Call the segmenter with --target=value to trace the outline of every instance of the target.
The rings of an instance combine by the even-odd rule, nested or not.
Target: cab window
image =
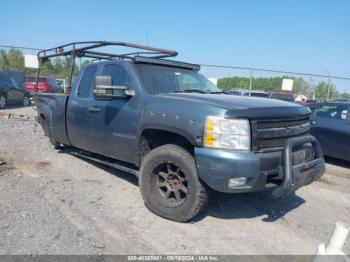
[[[87,67],[84,72],[78,87],[77,97],[85,98],[89,97],[90,92],[92,89],[94,84],[94,80],[97,70],[97,66],[90,66],[92,67]]]

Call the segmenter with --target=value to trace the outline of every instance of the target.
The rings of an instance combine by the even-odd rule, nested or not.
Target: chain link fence
[[[207,76],[213,76],[218,87],[230,94],[267,97],[281,99],[291,101],[291,99],[299,101],[311,100],[324,101],[330,101],[334,100],[343,101],[350,101],[350,78],[335,76],[328,73],[323,75],[298,72],[290,72],[260,68],[253,68],[233,66],[211,65],[202,65],[202,72]],[[67,87],[67,83],[72,61],[70,57],[55,58],[47,61],[41,67],[40,77],[36,84],[37,69],[25,68],[24,58],[25,54],[34,55],[41,49],[23,47],[17,48],[12,48],[8,46],[0,46],[0,110],[5,109],[31,106],[31,97],[33,92],[56,93],[64,93]],[[79,69],[92,61],[78,59],[74,66],[73,81]],[[283,82],[287,79],[293,80],[292,89],[288,91],[282,90]]]
[[[40,49],[32,48],[13,48],[5,46],[1,49],[0,45],[0,110],[32,106],[32,94],[36,92],[47,93],[65,93],[68,83],[68,78],[72,63],[71,57],[59,57],[47,60],[40,68],[40,76],[37,80],[38,73],[38,69],[28,68],[25,67],[25,55],[36,55]],[[73,80],[76,76],[79,69],[90,61],[80,61],[78,58],[74,65]]]
[[[313,74],[298,72],[290,72],[260,68],[252,68],[233,66],[209,65],[201,65],[205,75],[213,76],[213,81],[223,90],[236,95],[243,95],[260,96],[281,99],[290,101],[290,97],[299,101],[303,100],[324,101],[350,101],[350,78],[345,77],[333,76],[328,73],[324,75],[318,74]],[[284,90],[282,88],[284,80],[292,80],[292,85],[290,90]],[[219,75],[222,77],[214,77]]]

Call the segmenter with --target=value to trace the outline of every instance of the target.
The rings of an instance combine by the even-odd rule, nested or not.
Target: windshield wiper
[[[184,89],[182,90],[176,90],[175,93],[196,93],[207,94],[207,93],[199,89]]]

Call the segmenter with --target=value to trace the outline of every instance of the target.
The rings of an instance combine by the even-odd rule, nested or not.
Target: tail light
[[[25,82],[25,88],[27,91],[34,92],[36,91],[36,84],[33,82]]]
[[[48,92],[49,88],[49,86],[47,82],[39,82],[38,85],[38,89],[37,87],[38,92]]]

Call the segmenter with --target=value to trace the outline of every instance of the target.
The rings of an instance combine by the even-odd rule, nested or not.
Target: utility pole
[[[250,92],[249,90],[249,96],[251,96],[252,87],[253,75],[253,66],[251,61],[250,64],[250,77],[249,88]]]
[[[315,100],[315,91],[314,80],[312,76],[310,76],[310,83],[309,94],[309,98],[310,96],[312,100]]]
[[[327,69],[328,78],[328,82],[327,89],[328,87],[327,94],[327,100],[328,102],[330,98],[330,94],[331,82],[331,76],[329,71]]]

